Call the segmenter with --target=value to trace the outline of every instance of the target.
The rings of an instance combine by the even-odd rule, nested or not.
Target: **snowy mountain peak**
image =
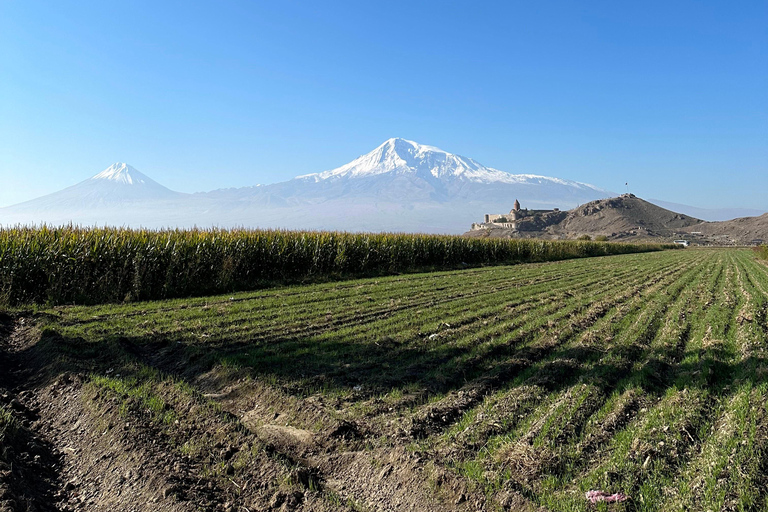
[[[167,198],[176,196],[180,194],[163,186],[131,166],[125,163],[118,162],[74,187],[83,187],[82,191],[87,189],[89,194],[99,195],[103,198],[109,196],[111,200],[143,200],[149,198]]]
[[[435,164],[428,170],[436,177],[440,177],[440,163],[448,162],[452,159],[462,158],[442,150],[433,146],[423,145],[416,142],[400,138],[391,138],[368,155],[373,155],[384,168],[396,169],[402,166],[413,167],[421,167],[425,163],[430,163]],[[463,159],[468,161],[471,159]]]
[[[412,154],[425,153],[430,152],[437,153],[450,154],[434,146],[423,145],[416,142],[401,138],[390,138],[376,149],[383,148],[390,152]]]
[[[525,184],[539,184],[550,183],[570,186],[581,189],[588,189],[605,192],[590,185],[568,180],[528,174],[512,174],[485,166],[470,158],[450,153],[435,147],[400,138],[390,138],[372,151],[338,168],[319,173],[300,176],[296,179],[318,182],[330,180],[363,178],[380,175],[405,175],[430,181],[454,182]]]
[[[91,179],[96,180],[105,180],[130,185],[144,184],[151,180],[131,166],[125,163],[115,163],[103,171],[93,176]]]
[[[301,176],[297,178],[318,181],[329,179],[366,177],[384,174],[409,174],[429,179],[440,178],[458,177],[464,175],[468,179],[474,172],[486,168],[471,159],[452,154],[435,147],[400,138],[391,138],[386,141],[369,153],[361,156],[349,163],[336,169],[315,174]]]

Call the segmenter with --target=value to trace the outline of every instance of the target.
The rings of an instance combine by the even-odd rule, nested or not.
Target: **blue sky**
[[[483,2],[159,2],[51,2],[0,0],[0,207],[55,191],[87,178],[117,161],[124,161],[172,189],[189,192],[281,181],[303,174],[338,167],[394,136],[436,146],[508,172],[541,174],[587,182],[622,193],[626,181],[637,195],[699,206],[768,207],[768,2],[603,1]]]

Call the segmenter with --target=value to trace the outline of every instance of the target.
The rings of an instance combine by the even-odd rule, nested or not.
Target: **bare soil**
[[[31,511],[230,511],[421,510],[425,511],[512,510],[537,510],[514,490],[504,490],[491,499],[482,492],[469,490],[465,481],[438,467],[409,446],[414,439],[442,422],[449,422],[483,395],[479,386],[452,394],[409,425],[338,421],[328,414],[329,408],[308,400],[294,400],[251,381],[209,373],[200,375],[196,381],[206,401],[173,405],[184,412],[169,424],[159,423],[140,402],[122,401],[88,383],[93,373],[112,373],[110,357],[81,358],[75,349],[63,365],[61,353],[52,354],[43,344],[33,315],[5,316],[0,317],[0,405],[12,413],[19,428],[0,451],[0,512]],[[169,372],[179,370],[173,347],[125,347],[145,363]],[[315,433],[288,425],[297,419],[329,426]],[[400,434],[400,440],[387,446],[369,442],[384,433]]]

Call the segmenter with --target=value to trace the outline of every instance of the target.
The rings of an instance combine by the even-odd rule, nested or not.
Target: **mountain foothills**
[[[680,239],[703,245],[747,245],[761,243],[768,239],[768,214],[756,217],[745,217],[727,221],[711,222],[668,210],[630,194],[625,194],[619,197],[596,200],[569,211],[520,209],[518,204],[507,214],[486,214],[483,222],[475,223],[466,235],[471,237],[569,239],[583,237],[598,238],[610,241],[669,241]]]
[[[611,194],[591,185],[549,177],[523,174],[512,174],[484,166],[474,160],[410,141],[393,138],[366,154],[339,168],[319,173],[305,175],[280,183],[191,194],[182,194],[169,190],[126,164],[116,164],[89,179],[59,192],[0,210],[0,224],[37,223],[159,227],[183,227],[202,226],[341,230],[358,231],[399,231],[445,233],[460,233],[485,210],[507,208],[515,197],[525,197],[528,204],[540,207],[570,207]]]
[[[117,163],[88,179],[58,192],[0,210],[0,225],[35,224],[54,224],[105,225],[149,228],[230,227],[442,233],[461,233],[486,212],[507,212],[516,198],[523,200],[526,207],[535,210],[576,208],[575,212],[586,212],[584,204],[615,195],[608,191],[580,182],[530,174],[513,174],[487,167],[472,159],[400,138],[392,138],[372,151],[336,169],[299,176],[286,182],[190,194],[176,192],[165,187],[125,163]],[[648,202],[645,207],[625,210],[633,213],[614,227],[606,216],[612,207],[607,202],[589,206],[595,215],[568,214],[562,226],[555,226],[563,212],[546,219],[542,236],[567,237],[574,233],[626,233],[636,226],[646,230],[649,236],[672,236],[670,229],[677,229],[679,222],[666,223],[669,216],[659,216]],[[750,228],[751,237],[759,236],[761,228]],[[511,234],[492,231],[492,236],[507,236]],[[650,215],[649,219],[632,217],[642,213]],[[712,212],[713,216],[729,215],[724,211]],[[529,235],[534,231],[529,227],[522,230]]]

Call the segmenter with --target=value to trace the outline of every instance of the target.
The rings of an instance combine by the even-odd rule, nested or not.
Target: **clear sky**
[[[507,172],[541,174],[587,182],[621,193],[626,181],[637,195],[699,206],[768,208],[768,3],[764,1],[502,1],[498,2],[398,1],[303,2],[75,1],[0,0],[0,207],[71,186],[121,160],[174,190],[189,192],[276,182],[340,166],[392,137],[402,137],[463,155]]]

